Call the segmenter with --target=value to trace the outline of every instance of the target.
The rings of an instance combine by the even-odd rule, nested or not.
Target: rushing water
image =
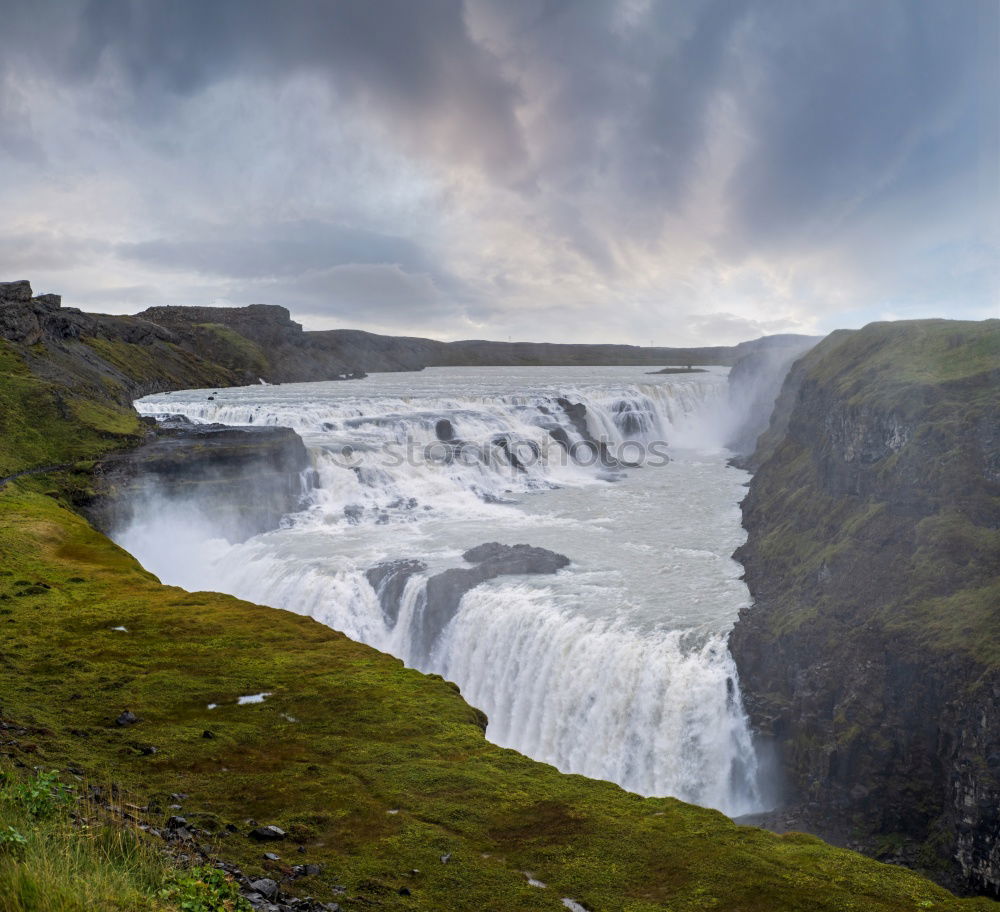
[[[191,503],[160,503],[115,537],[163,580],[193,589],[217,589],[314,618],[419,667],[458,682],[466,699],[488,713],[488,738],[570,772],[611,780],[641,794],[672,795],[736,815],[761,809],[755,754],[725,636],[748,597],[731,554],[743,539],[738,506],[747,474],[728,466],[723,448],[727,373],[719,368],[697,375],[647,375],[642,368],[439,368],[416,373],[375,375],[362,381],[251,387],[158,395],[136,403],[143,414],[182,414],[196,421],[290,426],[302,436],[311,452],[316,483],[305,509],[287,518],[282,528],[234,545],[214,537],[210,521]],[[462,551],[488,541],[527,543],[566,554],[572,564],[555,575],[500,577],[466,592],[457,614],[443,629],[422,630],[424,585],[432,574],[462,565]],[[388,615],[364,572],[380,562],[418,557],[427,567],[409,578]],[[605,459],[591,458],[581,442],[602,439],[609,446]],[[458,443],[478,446],[471,458],[453,458]],[[612,460],[643,461],[645,466],[626,469]]]

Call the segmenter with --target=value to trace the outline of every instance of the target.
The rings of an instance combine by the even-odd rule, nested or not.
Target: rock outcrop
[[[502,575],[545,574],[554,573],[571,563],[568,558],[547,549],[521,544],[511,546],[494,542],[481,545],[464,552],[463,559],[475,566],[449,569],[430,577],[426,587],[426,599],[419,630],[415,632],[415,641],[425,654],[429,653],[434,640],[454,616],[465,593],[482,583]]]
[[[111,454],[98,461],[93,472],[94,496],[80,509],[101,531],[112,532],[126,527],[136,513],[176,504],[198,512],[216,533],[234,543],[278,527],[283,516],[300,509],[311,482],[312,472],[307,450],[295,431],[281,427],[231,427],[217,424],[197,425],[180,416],[156,424],[145,443],[131,450]]]
[[[1000,476],[1000,320],[968,323],[937,320],[871,325],[857,332],[836,332],[797,362],[785,382],[769,427],[750,462],[757,470],[742,508],[749,540],[737,553],[755,604],[742,612],[730,640],[748,710],[757,729],[774,742],[786,782],[785,825],[808,829],[890,861],[902,861],[959,890],[1000,893]]]
[[[504,575],[552,574],[569,565],[570,558],[547,549],[524,544],[508,545],[491,541],[463,552],[462,559],[473,566],[447,569],[430,577],[418,599],[411,621],[413,625],[412,636],[417,658],[427,658],[437,638],[455,615],[465,594],[482,583]],[[367,579],[378,595],[383,614],[389,626],[394,626],[399,619],[401,598],[411,577],[426,570],[427,566],[422,561],[404,559],[380,563],[367,571]]]

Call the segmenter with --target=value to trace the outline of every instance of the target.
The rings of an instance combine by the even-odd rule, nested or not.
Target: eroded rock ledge
[[[210,519],[213,529],[233,543],[278,527],[283,515],[299,510],[312,482],[311,462],[303,442],[292,429],[280,427],[234,427],[218,424],[197,425],[179,415],[149,426],[150,434],[144,443],[132,450],[111,454],[99,461],[93,473],[95,496],[81,509],[97,528],[109,533],[124,527],[142,510],[155,510],[167,504],[185,505]]]

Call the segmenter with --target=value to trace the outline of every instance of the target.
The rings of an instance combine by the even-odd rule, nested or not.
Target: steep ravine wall
[[[748,463],[757,470],[742,508],[749,541],[738,551],[754,601],[741,615],[730,639],[752,723],[775,744],[785,778],[786,809],[775,817],[782,827],[804,828],[890,861],[906,863],[961,891],[1000,893],[1000,331],[1000,320],[975,323],[935,320],[871,325],[857,332],[836,332],[797,362],[783,385],[771,423]]]

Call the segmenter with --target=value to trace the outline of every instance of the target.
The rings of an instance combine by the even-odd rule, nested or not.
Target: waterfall
[[[179,535],[176,503],[161,516],[154,509],[114,537],[167,582],[222,591],[308,616],[458,684],[467,700],[487,713],[489,739],[570,772],[613,781],[639,794],[670,795],[737,814],[760,810],[755,756],[725,635],[743,596],[729,558],[739,526],[715,491],[718,476],[736,492],[738,484],[711,440],[711,414],[726,398],[724,373],[649,383],[603,383],[501,393],[475,377],[466,384],[418,375],[411,395],[397,380],[373,381],[374,390],[347,384],[306,384],[226,390],[209,399],[205,390],[150,397],[136,404],[144,415],[180,414],[199,422],[284,425],[297,429],[309,448],[318,481],[306,510],[286,518],[285,528],[233,545],[204,534],[205,518],[191,504],[189,528]],[[674,505],[692,497],[692,484],[676,482],[663,457],[667,445],[697,453],[685,470],[709,492],[726,525],[726,540],[710,548],[719,521],[707,521],[694,544],[683,537],[676,547],[614,539],[605,568],[592,568],[577,555],[602,552],[591,541],[629,523],[617,501],[594,501],[603,490],[624,497],[648,481],[680,487],[655,495]],[[535,543],[567,552],[572,565],[550,578],[501,577],[468,590],[445,625],[427,631],[427,581],[437,572],[460,565],[463,549],[494,539]],[[658,570],[658,554],[674,568],[665,594],[642,575],[639,608],[628,609],[630,578]],[[387,560],[405,563],[405,573],[389,588],[376,589],[367,573]],[[585,519],[572,499],[563,516],[542,508],[575,491],[598,512]],[[180,561],[162,542],[189,541],[196,534],[202,543],[196,556],[189,546]]]
[[[442,636],[432,666],[448,679],[464,682],[465,699],[488,712],[491,739],[567,771],[616,782],[642,795],[676,795],[695,803],[727,809],[731,814],[747,813],[759,807],[755,789],[756,762],[746,723],[735,690],[735,668],[721,637],[713,637],[697,649],[685,649],[679,632],[640,636],[618,623],[588,620],[554,608],[543,593],[514,585],[473,590],[464,599],[463,609]]]

